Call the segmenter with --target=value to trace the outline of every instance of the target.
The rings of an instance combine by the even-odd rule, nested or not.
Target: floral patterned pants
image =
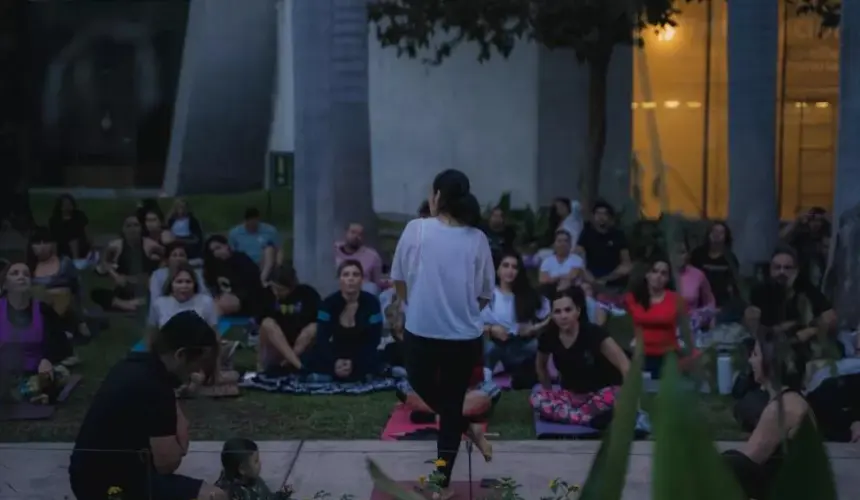
[[[594,418],[610,410],[614,407],[617,395],[620,390],[620,386],[609,386],[592,393],[584,394],[574,394],[566,390],[560,389],[547,390],[541,389],[531,394],[530,404],[543,420],[566,424],[581,425],[589,425]]]

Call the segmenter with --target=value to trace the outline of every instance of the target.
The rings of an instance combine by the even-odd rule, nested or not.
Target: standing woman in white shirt
[[[432,217],[410,221],[402,233],[395,252],[391,275],[399,299],[408,305],[405,324],[404,354],[409,383],[415,391],[439,416],[438,456],[445,464],[437,469],[446,478],[443,487],[447,488],[463,432],[473,441],[488,462],[492,457],[492,450],[479,425],[473,425],[463,415],[462,408],[474,367],[481,362],[483,323],[480,312],[493,295],[495,274],[491,251],[485,235],[479,228],[481,221],[480,206],[470,191],[470,182],[466,175],[456,170],[445,170],[435,177],[428,201]]]

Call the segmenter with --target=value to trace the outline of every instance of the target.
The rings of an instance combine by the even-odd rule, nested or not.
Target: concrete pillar
[[[276,32],[277,21],[275,0],[191,0],[173,121],[164,185],[167,195],[228,192],[262,188],[272,114],[277,41]]]

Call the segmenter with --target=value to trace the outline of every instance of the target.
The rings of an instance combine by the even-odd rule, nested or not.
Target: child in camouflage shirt
[[[222,473],[215,485],[226,492],[231,500],[291,500],[291,492],[288,487],[284,487],[279,491],[273,493],[259,476],[261,468],[260,458],[257,444],[252,440],[241,438],[236,438],[226,441],[221,452]]]

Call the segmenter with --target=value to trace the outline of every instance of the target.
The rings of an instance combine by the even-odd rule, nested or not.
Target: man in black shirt
[[[760,327],[770,328],[776,333],[793,337],[796,342],[805,343],[813,339],[820,332],[832,333],[835,329],[837,317],[833,307],[820,291],[798,273],[799,262],[796,254],[792,248],[782,248],[775,251],[770,261],[769,279],[764,283],[754,288],[750,297],[750,304],[745,313],[745,324],[751,332],[757,332]]]
[[[69,469],[71,488],[78,500],[107,500],[109,489],[119,488],[123,499],[191,500],[198,498],[228,500],[224,492],[199,480],[175,474],[188,448],[188,423],[177,405],[175,390],[189,375],[207,366],[206,359],[216,351],[216,337],[207,323],[194,311],[185,311],[177,314],[162,327],[153,342],[151,352],[132,354],[112,367],[93,399],[79,431]]]
[[[266,296],[268,301],[264,306],[262,315],[257,319],[260,326],[260,343],[258,351],[258,370],[262,371],[273,367],[286,366],[299,370],[303,368],[301,357],[313,343],[316,335],[316,323],[321,297],[315,289],[308,285],[300,284],[292,267],[284,265],[276,269],[270,277],[270,294]]]
[[[615,213],[613,207],[605,201],[597,201],[594,205],[592,213],[592,221],[586,224],[579,236],[576,246],[576,251],[585,261],[587,270],[597,285],[615,288],[622,288],[626,286],[627,279],[632,267],[629,250],[624,233],[614,227],[614,219]]]
[[[500,255],[504,252],[514,250],[516,237],[516,229],[506,224],[505,214],[501,207],[495,207],[492,211],[488,219],[485,231],[492,252],[494,256]]]

